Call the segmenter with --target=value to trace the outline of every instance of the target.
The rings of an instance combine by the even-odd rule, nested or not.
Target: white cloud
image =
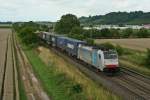
[[[0,21],[9,21],[7,20],[16,21],[20,21],[39,20],[48,20],[55,21],[61,17],[61,15],[68,13],[72,13],[77,15],[78,16],[85,16],[92,15],[105,14],[114,11],[133,11],[137,10],[150,11],[150,6],[149,8],[150,0],[138,0],[140,1],[134,0],[0,0]]]

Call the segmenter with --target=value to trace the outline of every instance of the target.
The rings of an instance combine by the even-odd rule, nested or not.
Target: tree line
[[[106,29],[99,30],[95,29],[85,30],[83,29],[81,30],[85,36],[95,39],[107,38],[109,39],[116,38],[114,39],[119,38],[149,38],[150,36],[150,31],[148,29],[144,29],[144,28],[136,30],[129,28],[121,30],[119,29],[110,29],[104,28]]]
[[[18,37],[20,37],[22,43],[31,47],[33,47],[37,46],[39,42],[39,38],[35,32],[38,31],[48,31],[49,28],[47,26],[38,24],[31,21],[30,22],[16,23],[13,24],[13,30],[17,33]]]
[[[93,29],[86,30],[84,29],[83,28],[80,24],[80,22],[76,16],[71,14],[66,14],[68,15],[63,15],[60,20],[56,23],[55,28],[55,32],[59,34],[65,34],[70,37],[73,38],[79,39],[80,40],[84,40],[90,38],[90,39],[107,38],[146,38],[150,37],[150,31],[146,29],[142,28],[143,29],[135,30],[130,28],[122,30],[118,29],[109,29],[105,28],[107,29],[98,30],[93,28]]]
[[[94,16],[84,17],[79,18],[80,22],[83,24],[88,25],[93,24],[91,25],[104,24],[116,24],[114,25],[119,24],[117,25],[122,24],[134,24],[132,25],[137,24],[135,25],[149,24],[150,22],[150,12],[136,11],[132,12],[112,12],[105,15],[98,15]]]

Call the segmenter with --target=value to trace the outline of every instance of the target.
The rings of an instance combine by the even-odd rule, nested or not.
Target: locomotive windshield
[[[117,59],[117,55],[116,51],[104,51],[104,59]]]

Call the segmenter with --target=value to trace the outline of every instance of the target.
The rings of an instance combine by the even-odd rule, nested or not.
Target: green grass
[[[27,98],[24,86],[22,80],[21,82],[21,77],[19,77],[18,86],[19,84],[19,91],[20,95],[19,93],[20,99],[21,100],[27,100]]]
[[[146,56],[146,54],[144,53],[133,52],[135,53],[125,55],[121,57],[121,58],[129,61],[133,63],[135,63],[139,65],[144,65]]]
[[[138,66],[138,65],[132,63],[125,60],[120,60],[120,66],[122,67],[126,67],[136,71],[139,73],[143,74],[144,75],[150,76],[150,70],[147,68],[142,66]]]
[[[150,76],[150,71],[149,67],[150,65],[146,65],[145,63],[146,53],[144,52],[137,51],[124,48],[124,49],[126,52],[124,55],[120,56],[120,64],[125,67],[128,67],[134,70],[135,70],[140,73]]]
[[[36,75],[40,80],[42,84],[45,91],[47,91],[48,95],[54,100],[85,100],[86,98],[84,94],[83,95],[82,90],[80,93],[74,92],[72,88],[76,85],[78,84],[76,83],[70,79],[67,78],[65,74],[61,73],[59,73],[55,70],[55,66],[52,64],[51,64],[48,66],[45,65],[38,56],[37,53],[30,49],[24,49],[27,56],[29,60],[33,67],[34,72],[35,70]]]

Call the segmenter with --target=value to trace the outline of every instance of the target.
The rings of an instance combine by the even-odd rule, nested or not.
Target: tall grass
[[[124,47],[125,51],[129,51],[131,53],[126,53],[125,55],[121,56],[119,60],[120,60],[121,67],[122,66],[128,67],[137,71],[143,74],[148,75],[150,76],[150,69],[148,68],[150,65],[147,65],[145,64],[146,60],[145,62],[146,57],[146,53],[144,52],[139,52],[134,50],[126,49]]]
[[[81,92],[79,93],[75,93],[77,92],[72,91],[72,88],[76,83],[70,79],[68,79],[66,75],[64,73],[60,73],[57,71],[56,70],[56,66],[52,63],[48,65],[45,65],[38,56],[37,53],[36,53],[32,50],[26,49],[25,51],[27,55],[29,60],[33,67],[33,71],[34,70],[36,75],[40,80],[42,84],[45,91],[47,91],[48,95],[54,100],[86,100],[86,96]]]

